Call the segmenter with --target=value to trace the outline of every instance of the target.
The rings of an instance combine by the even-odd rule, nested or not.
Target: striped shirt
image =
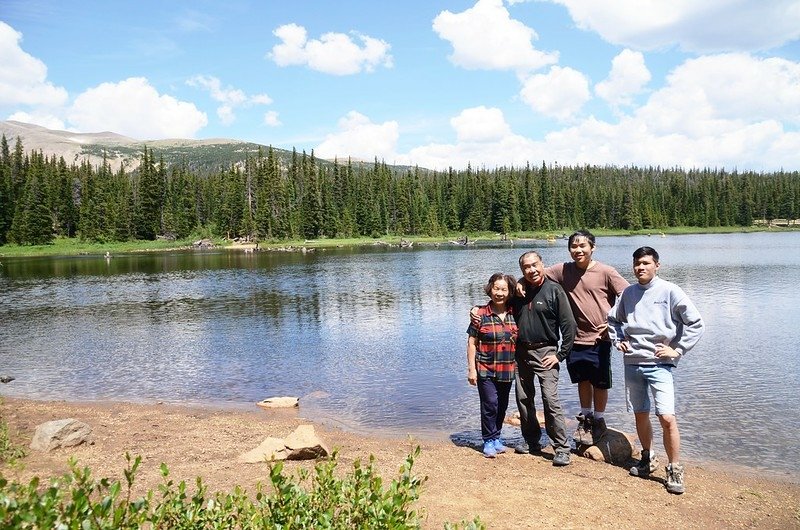
[[[517,325],[511,311],[507,311],[504,320],[492,311],[491,305],[488,304],[479,308],[480,326],[471,323],[467,330],[468,335],[477,338],[476,359],[478,377],[485,379],[493,379],[499,382],[509,382],[514,380],[514,374],[515,366],[514,362],[515,344],[518,333]]]

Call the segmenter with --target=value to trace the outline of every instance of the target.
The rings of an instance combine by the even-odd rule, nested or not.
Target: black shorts
[[[566,363],[572,384],[588,381],[596,388],[607,389],[612,388],[611,355],[611,343],[606,341],[600,341],[593,345],[585,345],[575,344],[567,358]]]

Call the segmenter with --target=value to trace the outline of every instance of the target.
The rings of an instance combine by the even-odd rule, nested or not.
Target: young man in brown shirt
[[[577,383],[581,412],[577,416],[579,424],[574,436],[576,443],[591,445],[605,434],[606,428],[604,414],[608,399],[608,390],[613,386],[610,359],[611,343],[608,336],[607,315],[617,298],[629,284],[614,268],[593,259],[595,247],[595,236],[586,230],[578,230],[568,238],[568,248],[573,261],[548,267],[545,272],[548,277],[561,285],[566,293],[577,325],[577,332],[572,350],[567,359],[567,367],[572,383]]]

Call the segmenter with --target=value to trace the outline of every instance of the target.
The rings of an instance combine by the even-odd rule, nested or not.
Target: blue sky
[[[0,0],[0,117],[76,132],[111,131],[142,140],[169,138],[230,138],[313,152],[319,157],[373,159],[440,169],[549,163],[682,166],[764,171],[800,169],[800,0],[472,0],[468,1],[244,0],[210,1]]]

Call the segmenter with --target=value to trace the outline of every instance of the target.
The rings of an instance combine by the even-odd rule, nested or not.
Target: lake
[[[469,307],[487,300],[481,288],[491,274],[500,270],[518,276],[517,258],[526,249],[538,250],[546,264],[569,260],[565,239],[554,242],[532,241],[466,247],[446,244],[405,249],[378,246],[295,252],[188,251],[129,255],[0,259],[0,372],[17,378],[0,389],[0,395],[38,399],[156,401],[253,408],[256,401],[276,395],[300,395],[302,416],[355,431],[451,439],[458,443],[477,443],[480,437],[477,391],[466,383],[465,354]],[[616,267],[631,282],[631,252],[643,244],[655,247],[661,255],[660,275],[679,284],[693,300],[706,320],[706,334],[675,371],[684,460],[718,462],[781,473],[795,480],[800,478],[799,442],[791,427],[800,381],[800,326],[797,321],[800,304],[800,232],[598,238],[595,258]],[[607,420],[610,426],[635,433],[632,414],[626,412],[621,354],[615,352]],[[579,410],[577,392],[562,369],[560,396],[570,417]],[[506,427],[507,438],[515,439],[519,429]],[[656,427],[657,450],[661,455],[660,428]]]

